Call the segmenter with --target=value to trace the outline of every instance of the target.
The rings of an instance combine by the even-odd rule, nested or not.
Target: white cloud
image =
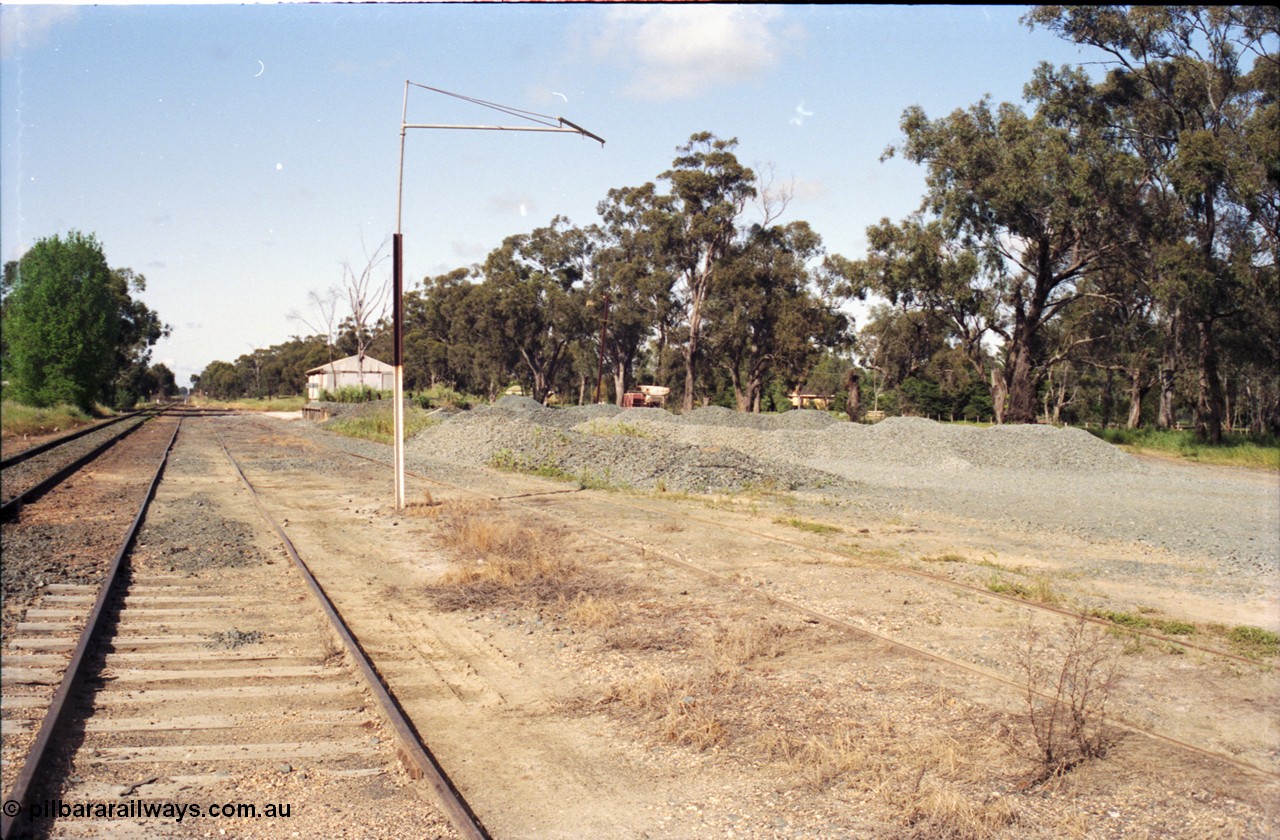
[[[62,23],[75,20],[79,11],[73,6],[64,5],[16,6],[7,4],[0,15],[0,58],[10,59],[20,51],[38,46],[46,41],[49,31]]]
[[[662,100],[692,97],[714,87],[756,78],[775,67],[791,36],[777,32],[784,13],[775,7],[708,4],[646,5],[635,7],[625,5],[612,9],[604,29],[594,39],[593,48],[597,58],[619,62],[630,69],[633,77],[625,92],[639,99]]]

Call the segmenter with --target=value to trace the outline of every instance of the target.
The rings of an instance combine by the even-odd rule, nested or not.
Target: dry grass
[[[931,784],[917,790],[904,809],[904,821],[912,832],[907,836],[944,840],[979,840],[990,837],[1019,821],[1019,810],[1012,800],[1001,796],[989,802],[980,802],[952,786]]]
[[[724,743],[730,733],[715,710],[714,695],[727,688],[716,675],[705,673],[676,676],[652,669],[640,677],[615,684],[605,701],[615,702],[649,720],[662,740],[701,751]]]
[[[428,589],[437,606],[446,610],[580,604],[584,598],[612,595],[618,588],[580,563],[568,544],[567,533],[561,530],[534,527],[526,521],[513,520],[510,514],[490,502],[443,504],[435,515],[439,522],[438,539],[450,555],[453,567]]]
[[[414,517],[436,516],[441,503],[435,499],[429,491],[424,490],[421,499],[407,502],[402,512],[403,515]]]
[[[602,632],[617,626],[622,617],[623,611],[617,600],[609,597],[598,597],[594,595],[579,593],[572,602],[568,604],[565,610],[565,619],[577,629]]]

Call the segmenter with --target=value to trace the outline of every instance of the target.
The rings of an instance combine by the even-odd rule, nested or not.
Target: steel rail
[[[5,800],[5,807],[0,826],[0,840],[14,837],[15,821],[20,812],[28,809],[33,784],[48,761],[50,744],[67,717],[69,698],[83,676],[82,672],[89,647],[104,623],[108,603],[117,585],[124,560],[131,550],[148,508],[153,499],[181,426],[179,420],[158,464],[137,512],[108,570],[88,619],[43,719],[38,733],[26,757],[23,766]],[[17,802],[17,808],[10,815],[10,802]]]
[[[645,555],[651,554],[666,563],[686,569],[723,585],[737,589],[781,607],[798,612],[835,629],[860,635],[899,649],[1023,692],[1028,690],[1027,685],[976,665],[947,657],[929,650],[741,584],[716,572],[702,568],[672,553],[637,539],[620,537],[543,507],[532,507],[515,500],[524,496],[501,498],[527,510],[583,529],[605,540],[633,548],[639,547]],[[1269,770],[1209,749],[1111,717],[1112,724],[1126,731],[1208,758],[1225,762],[1239,769],[1273,779],[1280,779],[1280,772]],[[1047,608],[1042,605],[941,578],[935,578],[940,582],[971,589],[981,594],[999,598],[1033,610],[1044,610],[1106,626],[1111,623],[1081,613]],[[1196,646],[1156,634],[1142,634],[1159,640],[1194,648],[1211,654],[1241,661],[1256,667],[1256,661],[1221,651]],[[461,485],[407,472],[416,478],[478,496],[483,494]],[[720,527],[788,543],[786,539],[716,523]],[[344,454],[384,465],[377,459],[340,449]],[[619,504],[653,512],[648,508],[615,500]],[[1054,700],[1053,696],[1033,691],[1041,699]],[[687,514],[677,514],[694,521],[707,522]],[[795,544],[812,551],[823,551],[801,544]],[[922,577],[933,578],[926,573],[920,573]],[[847,554],[837,556],[848,560]],[[894,571],[905,571],[883,566]]]
[[[30,448],[6,458],[0,460],[0,470],[13,466],[37,455],[42,454],[64,444],[151,410],[151,408],[138,411],[130,412],[69,433],[58,438]]]
[[[25,504],[39,498],[60,484],[98,456],[157,416],[159,414],[147,414],[136,424],[125,429],[72,461],[35,485],[0,504],[0,521],[7,521],[18,513]]]
[[[472,840],[489,840],[490,835],[436,759],[382,679],[376,668],[284,530],[267,509],[256,490],[219,435],[215,434],[221,447],[263,518],[274,530],[363,676],[387,721],[395,732],[400,746],[400,757],[413,777],[426,779],[433,791],[440,806],[462,837]]]
[[[643,557],[651,554],[670,565],[674,565],[731,588],[737,589],[775,605],[801,614],[835,629],[859,635],[946,666],[952,667],[1054,703],[1061,701],[1050,694],[1029,688],[1026,684],[974,664],[955,659],[826,614],[800,604],[742,584],[717,572],[705,569],[675,554],[636,539],[619,537],[559,513],[532,507],[516,502],[518,506],[564,522],[606,540],[641,549]],[[1280,780],[1280,772],[1259,767],[1226,754],[1213,751],[1108,715],[1107,722],[1132,734],[1140,735],[1209,758],[1229,763],[1238,769]]]
[[[1033,601],[1009,594],[994,592],[986,588],[922,570],[892,565],[872,559],[845,554],[776,535],[705,519],[688,513],[664,511],[621,499],[612,499],[614,504],[650,513],[678,516],[689,521],[752,536],[806,551],[816,555],[823,555],[846,561],[853,559],[867,567],[918,578],[975,594],[990,599],[1003,601],[1028,610],[1049,613],[1111,629],[1120,626],[1104,618]],[[1125,631],[1135,636],[1179,646],[1183,648],[1257,667],[1262,663],[1249,657],[1175,637],[1137,628],[1123,627]],[[556,490],[507,496],[489,496],[488,501],[504,501],[585,492],[581,487],[569,490]],[[475,495],[483,495],[470,488],[412,472],[407,470],[405,474],[435,484]],[[340,449],[345,454],[385,466],[385,462],[365,455]]]

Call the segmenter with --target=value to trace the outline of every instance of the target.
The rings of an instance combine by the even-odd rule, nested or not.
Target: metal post
[[[438,129],[569,133],[586,137],[604,144],[602,138],[561,117],[555,117],[556,124],[544,123],[544,127],[477,125],[407,124],[407,103],[411,81],[406,79],[402,109],[398,181],[396,230],[393,239],[393,316],[395,387],[394,426],[395,494],[397,511],[405,507],[403,360],[402,249],[402,221],[405,138],[408,129]],[[448,93],[421,85],[416,86],[440,93]],[[607,297],[605,318],[607,322]]]
[[[393,335],[394,398],[393,417],[394,451],[394,485],[396,510],[403,510],[406,505],[404,456],[403,304],[402,300],[403,278],[403,263],[402,210],[404,159],[408,92],[410,82],[406,80],[403,99],[398,182],[396,231],[393,237]]]
[[[393,410],[395,442],[394,455],[396,476],[395,481],[396,509],[401,511],[405,506],[404,439],[404,396],[403,359],[403,311],[402,300],[403,278],[402,234],[396,233],[393,237],[393,321],[394,343],[393,351],[394,379],[394,406]]]

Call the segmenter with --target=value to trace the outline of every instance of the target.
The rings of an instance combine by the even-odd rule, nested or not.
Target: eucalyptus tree
[[[490,253],[482,268],[483,282],[475,291],[482,306],[476,320],[477,331],[489,343],[490,352],[502,355],[510,366],[521,368],[531,383],[534,399],[545,401],[561,367],[567,361],[571,344],[588,337],[591,325],[586,315],[584,283],[590,279],[592,244],[582,230],[571,226],[566,218],[556,217],[549,226],[524,234],[508,237],[499,248]]]
[[[1280,15],[1274,7],[1206,6],[1037,6],[1024,19],[1032,26],[1044,26],[1067,40],[1101,49],[1110,65],[1104,81],[1082,84],[1079,73],[1041,68],[1036,84],[1043,99],[1073,92],[1103,116],[1109,132],[1143,161],[1147,204],[1165,213],[1173,231],[1155,254],[1160,274],[1158,288],[1167,310],[1166,360],[1162,370],[1161,426],[1173,423],[1173,392],[1183,328],[1197,367],[1196,424],[1199,434],[1215,441],[1221,438],[1225,409],[1219,346],[1222,326],[1273,298],[1277,257],[1277,173],[1280,169],[1280,124],[1275,111],[1280,89],[1277,48],[1280,43]],[[1275,337],[1257,336],[1276,354]]]
[[[716,288],[722,266],[738,233],[738,221],[748,202],[756,195],[754,172],[739,162],[733,152],[737,145],[736,139],[723,140],[708,131],[693,134],[687,143],[679,147],[671,168],[659,177],[670,182],[678,226],[671,244],[687,334],[684,346],[684,391],[682,405],[685,412],[693,408],[696,372],[700,363],[703,316],[708,298]]]
[[[890,389],[923,368],[944,343],[955,342],[981,381],[989,383],[996,420],[1002,422],[1007,385],[1001,371],[995,368],[987,345],[993,338],[1008,333],[1001,305],[1003,286],[1000,274],[982,260],[980,254],[951,237],[940,219],[925,220],[919,213],[895,225],[886,219],[867,229],[868,256],[852,265],[853,285],[861,292],[872,292],[888,300],[894,309],[873,310],[873,320],[862,331],[863,340],[871,342],[863,352],[869,366],[881,374],[880,387]]]
[[[611,189],[597,207],[603,226],[592,230],[600,242],[595,257],[595,281],[589,293],[594,312],[604,319],[607,305],[607,328],[604,332],[604,358],[614,380],[615,398],[619,404],[646,345],[653,341],[655,359],[662,359],[679,309],[673,295],[677,272],[673,257],[673,244],[680,229],[673,197],[659,194],[652,182],[639,187]]]
[[[1006,422],[1035,423],[1038,391],[1050,361],[1041,328],[1082,297],[1079,282],[1126,248],[1127,212],[1134,203],[1140,173],[1136,159],[1115,148],[1104,131],[1084,119],[1040,109],[1031,114],[1008,102],[994,107],[986,100],[933,121],[919,107],[908,108],[901,123],[905,138],[900,148],[890,147],[885,155],[899,154],[926,167],[927,192],[921,210],[935,214],[945,235],[958,247],[978,254],[997,307],[991,328],[1003,338],[1003,366],[996,386],[1007,389]]]
[[[406,386],[412,388],[424,388],[443,383],[455,388],[471,389],[474,381],[489,378],[484,375],[476,376],[475,372],[482,363],[476,347],[475,311],[472,306],[475,270],[467,268],[458,268],[444,274],[424,279],[421,288],[409,290],[404,296],[404,345]]]
[[[834,296],[821,296],[810,266],[823,255],[821,239],[805,221],[785,225],[753,227],[724,264],[720,291],[707,301],[707,344],[716,363],[725,372],[733,390],[738,410],[760,412],[764,385],[771,375],[783,378],[789,385],[798,386],[825,349],[846,349],[850,343],[847,317],[837,309]]]

